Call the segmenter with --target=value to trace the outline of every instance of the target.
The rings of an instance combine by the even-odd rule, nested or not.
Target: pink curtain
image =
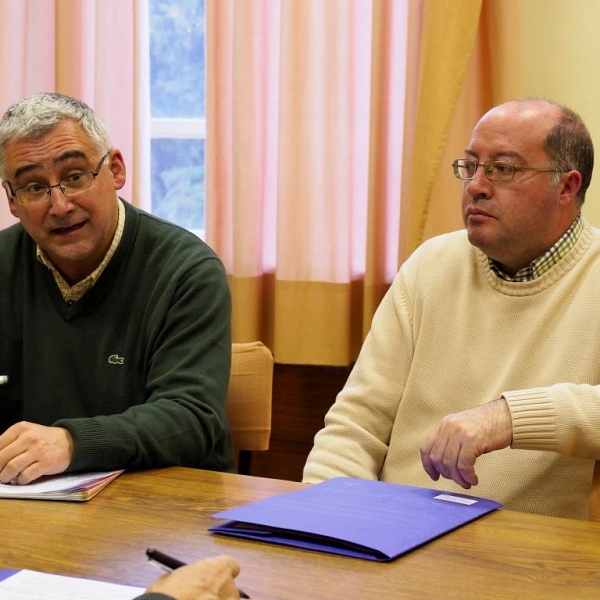
[[[207,239],[224,261],[229,274],[233,298],[233,333],[235,341],[261,340],[271,347],[278,363],[346,365],[355,359],[373,314],[405,255],[403,250],[423,240],[423,215],[427,214],[431,190],[475,40],[481,2],[470,0],[403,1],[385,0],[207,0]]]
[[[147,31],[147,1],[138,0],[0,0],[0,112],[4,112],[10,104],[25,96],[44,91],[63,93],[74,96],[89,104],[106,123],[116,146],[122,150],[128,167],[128,183],[121,193],[127,199],[140,206],[149,206],[148,182],[149,148],[148,120],[149,114]],[[0,228],[14,222],[5,202],[0,202]]]
[[[262,340],[274,350],[277,362],[329,364],[347,364],[354,358],[363,338],[363,305],[377,305],[396,268],[396,258],[389,259],[388,247],[397,247],[400,173],[380,166],[398,159],[402,142],[404,54],[400,43],[406,27],[404,3],[374,3],[361,0],[208,0],[207,11],[207,237],[228,268],[234,303],[233,328],[235,341]],[[372,137],[372,127],[387,134],[383,145]],[[372,165],[372,152],[381,157],[381,162]],[[384,55],[384,62],[374,61],[374,55]]]

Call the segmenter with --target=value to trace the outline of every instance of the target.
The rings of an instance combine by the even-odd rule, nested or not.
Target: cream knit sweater
[[[461,492],[466,492],[451,480],[431,481],[421,465],[419,450],[422,441],[443,416],[486,403],[503,395],[507,399],[513,422],[513,447],[481,456],[474,467],[480,482],[467,493],[500,501],[506,509],[584,519],[587,515],[594,459],[600,459],[600,231],[587,224],[575,246],[556,266],[535,281],[514,283],[501,280],[489,269],[487,256],[469,244],[464,230],[429,239],[405,262],[375,315],[370,332],[346,384],[325,419],[325,428],[318,433],[304,470],[304,481],[313,483],[336,476],[362,477]]]

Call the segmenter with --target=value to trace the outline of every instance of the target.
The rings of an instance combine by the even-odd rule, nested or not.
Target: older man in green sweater
[[[463,158],[454,161],[455,175],[463,181],[462,210],[466,229],[428,240],[404,263],[377,311],[355,367],[328,415],[305,465],[304,481],[315,482],[335,476],[374,478],[407,484],[457,491],[477,486],[475,493],[502,502],[508,509],[586,519],[595,460],[600,459],[600,231],[587,223],[580,213],[593,168],[593,147],[589,133],[579,117],[566,108],[547,101],[529,99],[506,103],[492,109],[477,124]]]
[[[21,222],[0,232],[0,373],[8,378],[0,388],[0,481],[26,484],[41,476],[69,471],[136,469],[181,465],[232,471],[234,464],[225,406],[230,369],[230,298],[226,274],[218,257],[195,235],[134,208],[116,195],[125,183],[126,171],[122,153],[113,147],[106,129],[87,105],[60,94],[37,94],[11,106],[0,121],[0,172],[11,212]]]

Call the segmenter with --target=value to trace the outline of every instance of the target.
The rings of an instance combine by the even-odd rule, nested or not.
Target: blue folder
[[[208,528],[211,533],[337,554],[376,561],[390,561],[440,536],[501,507],[499,502],[468,495],[378,481],[342,477],[315,484],[294,492],[281,494],[243,506],[213,514],[214,518],[229,519],[225,523]]]

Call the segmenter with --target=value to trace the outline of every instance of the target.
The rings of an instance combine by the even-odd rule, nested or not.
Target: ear
[[[110,161],[108,166],[112,174],[114,182],[114,189],[117,190],[121,189],[125,185],[126,179],[126,169],[124,160],[121,151],[118,149],[113,149],[110,153],[108,160]]]
[[[9,198],[9,209],[12,215],[17,218],[20,219],[20,215],[21,216],[16,203],[13,198]]]
[[[20,214],[18,210],[18,206],[16,202],[14,197],[12,196],[6,183],[3,181],[2,185],[7,197],[10,213],[17,218],[20,218]]]
[[[563,175],[562,181],[560,184],[560,202],[566,205],[572,202],[575,202],[577,194],[581,186],[582,177],[579,171],[573,170]]]

